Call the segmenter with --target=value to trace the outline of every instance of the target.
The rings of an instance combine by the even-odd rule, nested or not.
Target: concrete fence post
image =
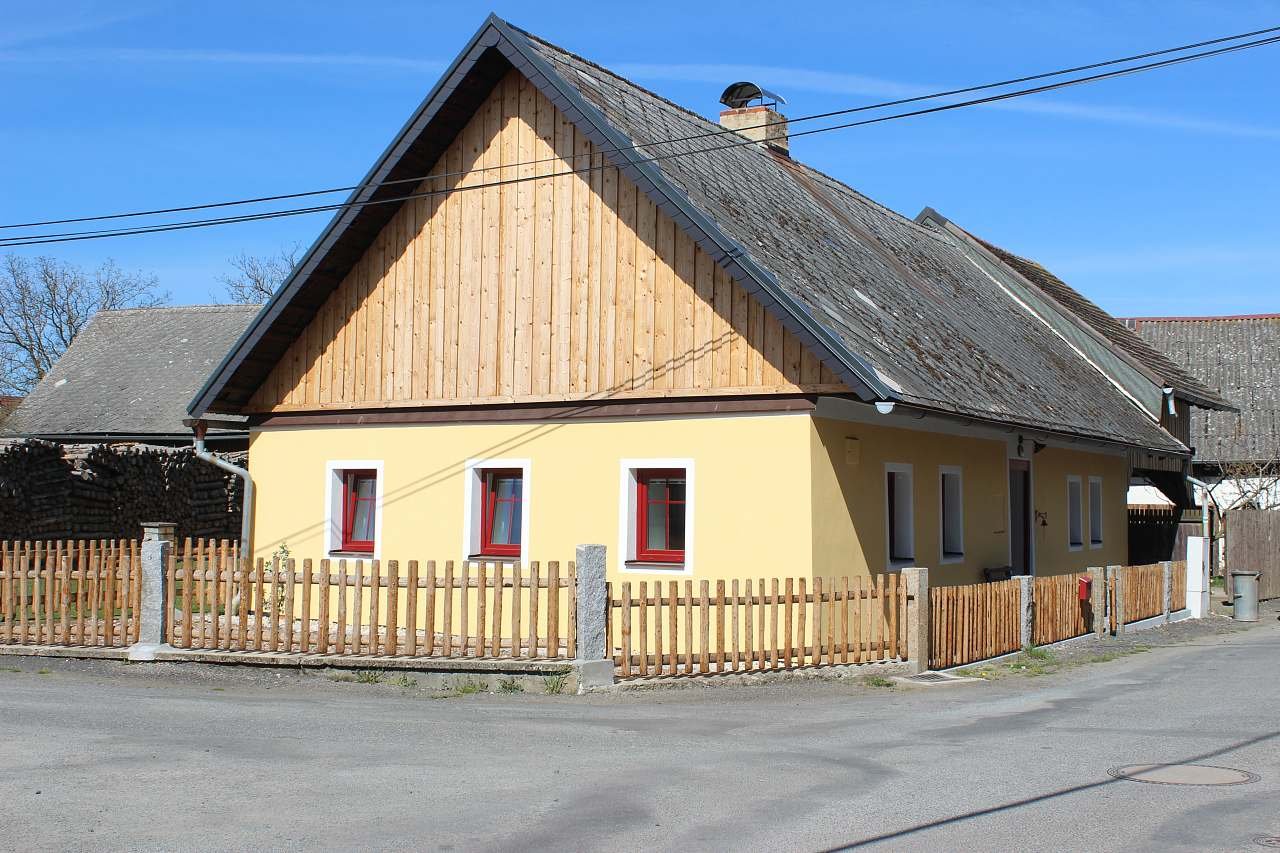
[[[165,582],[165,572],[175,540],[175,525],[170,522],[143,523],[143,540],[141,546],[141,587],[140,608],[137,615],[139,622],[138,641],[128,648],[128,660],[133,661],[153,661],[157,650],[163,646],[166,621]]]
[[[1206,537],[1188,537],[1187,544],[1186,565],[1187,577],[1185,606],[1190,612],[1191,618],[1202,618],[1209,613],[1209,589],[1208,562],[1210,544]]]
[[[1114,601],[1115,621],[1116,625],[1115,632],[1118,637],[1125,632],[1126,606],[1125,574],[1120,565],[1107,566],[1107,571],[1114,579]]]
[[[1172,583],[1172,563],[1169,561],[1161,561],[1162,573],[1162,600],[1163,604],[1162,611],[1162,620],[1167,623],[1170,619],[1171,605]]]
[[[1090,603],[1093,615],[1093,626],[1095,636],[1099,638],[1104,637],[1108,633],[1107,592],[1107,571],[1102,567],[1089,567],[1088,571],[1092,579]]]
[[[908,567],[901,570],[902,579],[909,598],[906,617],[906,655],[909,672],[916,674],[926,671],[930,668],[930,613],[928,568],[923,567]]]
[[[614,665],[607,647],[606,618],[608,607],[606,579],[606,546],[597,544],[583,544],[576,547],[576,566],[577,588],[576,594],[577,666],[580,692],[596,687],[614,684]]]
[[[1027,649],[1034,644],[1034,577],[1030,575],[1023,575],[1018,577],[1020,588],[1020,642],[1021,648]]]

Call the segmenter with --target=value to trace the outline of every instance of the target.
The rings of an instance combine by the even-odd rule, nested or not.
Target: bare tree
[[[301,252],[301,244],[295,244],[283,248],[273,255],[253,256],[243,252],[229,261],[235,269],[234,273],[220,277],[229,298],[234,302],[242,304],[258,304],[267,302],[296,266]]]
[[[1219,479],[1210,488],[1215,500],[1224,512],[1235,509],[1275,509],[1280,503],[1280,457],[1262,461],[1223,462]]]
[[[0,394],[26,394],[52,367],[96,311],[135,307],[151,307],[168,302],[169,294],[158,290],[158,280],[154,275],[123,271],[109,259],[93,271],[50,257],[27,258],[8,253],[0,266]]]

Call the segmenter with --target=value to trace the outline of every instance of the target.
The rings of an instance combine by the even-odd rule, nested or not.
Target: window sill
[[[636,571],[647,571],[651,570],[662,571],[686,571],[686,564],[682,562],[667,562],[632,560],[624,561],[624,567],[629,570]]]
[[[1103,548],[1104,543],[1099,541],[1100,542],[1090,542],[1090,550],[1097,550]]]
[[[912,558],[904,558],[890,561],[888,565],[887,570],[891,572],[897,572],[904,568],[915,566],[916,562],[914,557]]]
[[[330,550],[327,556],[331,559],[359,559],[370,560],[375,559],[375,552],[369,551],[354,551]]]
[[[1068,546],[1070,552],[1079,552],[1085,549],[1082,543],[1073,543]]]
[[[522,557],[509,555],[499,555],[473,554],[466,557],[465,559],[470,562],[499,563],[507,565],[513,565],[522,562]]]
[[[942,555],[940,562],[942,565],[963,563],[965,559],[964,553],[950,553]]]

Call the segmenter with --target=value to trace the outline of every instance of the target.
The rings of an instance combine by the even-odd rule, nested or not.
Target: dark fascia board
[[[575,125],[584,130],[608,161],[623,172],[642,191],[742,287],[763,304],[804,345],[816,352],[826,365],[862,399],[869,401],[897,400],[897,395],[881,380],[872,365],[852,351],[779,284],[773,274],[759,265],[741,244],[731,238],[664,176],[659,168],[634,147],[636,143],[616,129],[600,111],[571,86],[530,46],[526,34],[502,20],[491,16],[490,21],[519,54],[507,56]]]
[[[632,159],[633,142],[614,128],[600,112],[569,85],[536,52],[523,33],[495,15],[490,15],[351,195],[347,204],[365,201],[429,124],[448,97],[488,49],[496,49],[597,145],[610,163],[621,170],[742,286],[753,295],[864,400],[894,400],[898,396],[881,380],[872,366],[850,350],[781,287],[771,273],[759,266],[742,246],[729,237],[666,179],[653,163]],[[348,206],[337,213],[294,271],[262,309],[187,408],[195,418],[206,413],[231,378],[355,218],[359,208]]]
[[[122,433],[103,432],[99,433],[29,433],[0,435],[0,440],[25,440],[32,439],[63,443],[76,443],[87,444],[125,441],[143,443],[169,442],[188,443],[192,440],[192,434],[188,432],[178,433]],[[206,437],[210,440],[247,439],[249,435],[247,427],[243,429],[210,431]]]
[[[263,307],[208,379],[187,408],[193,418],[206,414],[229,380],[307,281],[328,252],[353,222],[361,209],[357,204],[369,200],[396,163],[430,122],[483,52],[495,41],[492,24],[496,19],[492,14],[458,55],[347,199],[345,206],[337,212],[283,284]]]

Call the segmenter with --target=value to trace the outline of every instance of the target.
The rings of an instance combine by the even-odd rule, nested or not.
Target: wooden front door
[[[1032,532],[1032,517],[1030,462],[1025,460],[1010,459],[1009,464],[1009,503],[1010,559],[1014,575],[1033,573],[1031,540]]]

